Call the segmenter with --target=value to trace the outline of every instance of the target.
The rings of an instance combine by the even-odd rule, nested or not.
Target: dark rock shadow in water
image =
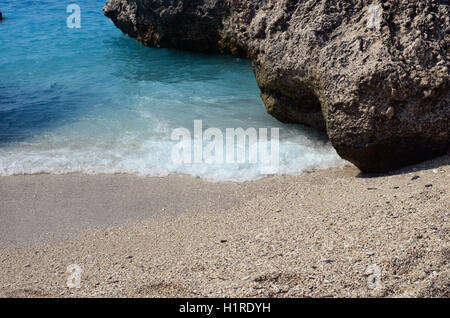
[[[105,44],[110,46],[115,55],[109,56],[119,69],[114,74],[115,76],[125,78],[132,82],[147,81],[156,81],[167,84],[188,81],[195,82],[216,80],[220,80],[224,72],[247,72],[253,77],[253,73],[250,61],[229,56],[186,52],[172,49],[156,48],[145,47],[131,38],[123,36],[106,39]]]

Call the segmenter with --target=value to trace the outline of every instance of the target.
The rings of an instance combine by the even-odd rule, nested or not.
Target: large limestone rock
[[[339,154],[366,172],[383,172],[442,154],[449,148],[450,91],[449,87],[450,7],[448,0],[399,0],[393,1],[351,0],[111,0],[105,6],[104,12],[122,31],[148,46],[167,47],[197,51],[227,53],[250,58],[253,62],[255,74],[268,112],[283,122],[299,123],[326,130],[333,145]]]

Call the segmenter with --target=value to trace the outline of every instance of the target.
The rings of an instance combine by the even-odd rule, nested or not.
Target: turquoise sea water
[[[171,151],[175,142],[170,139],[174,128],[185,127],[192,130],[194,120],[202,120],[204,128],[213,127],[219,128],[280,127],[280,174],[297,174],[308,170],[338,166],[343,164],[325,138],[309,129],[295,125],[283,125],[265,112],[249,61],[226,56],[215,56],[144,47],[122,34],[102,12],[104,1],[96,0],[63,1],[57,0],[26,1],[22,0],[9,0],[0,2],[0,8],[6,20],[0,24],[0,175],[39,173],[131,173],[160,176],[172,173],[185,173],[213,180],[247,180],[263,177],[257,164],[195,165],[174,164],[171,158]],[[81,8],[81,29],[71,29],[66,26],[67,6],[76,2]]]

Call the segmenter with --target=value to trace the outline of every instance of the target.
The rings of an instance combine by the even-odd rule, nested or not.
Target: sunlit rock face
[[[251,59],[258,84],[268,112],[282,122],[299,123],[326,130],[333,145],[341,157],[350,161],[366,172],[384,172],[445,153],[449,149],[450,91],[449,87],[450,7],[448,0],[415,0],[385,1],[363,0],[189,0],[109,0],[105,7],[105,14],[125,33],[148,46],[167,47],[195,51],[231,54]]]

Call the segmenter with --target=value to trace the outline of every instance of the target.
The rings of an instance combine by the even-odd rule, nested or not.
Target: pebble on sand
[[[327,264],[330,264],[334,262],[335,260],[323,258],[322,257],[321,261]]]
[[[258,233],[260,234],[256,235],[255,239],[259,240],[263,238],[264,234],[263,236],[263,233]]]

